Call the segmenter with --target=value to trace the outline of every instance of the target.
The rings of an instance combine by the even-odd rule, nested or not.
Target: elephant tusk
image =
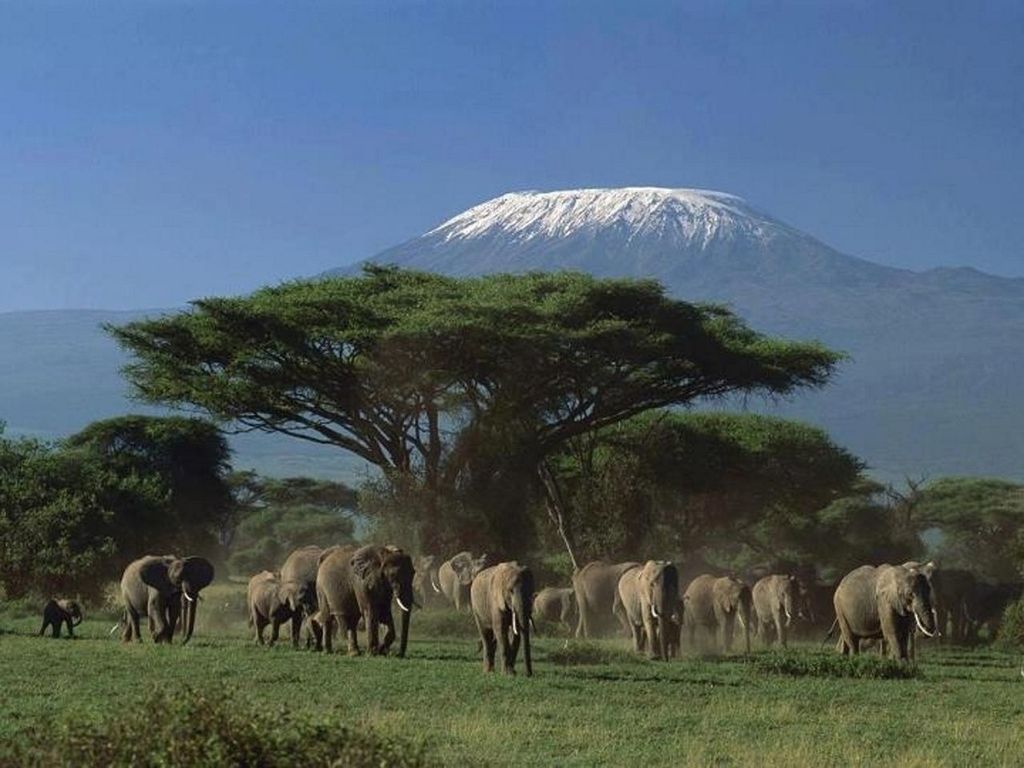
[[[183,594],[186,599],[190,602],[195,602],[195,598],[191,597],[187,592],[183,590]]]
[[[410,612],[410,609],[403,603],[401,599],[396,596],[396,601],[403,612],[408,613]]]
[[[919,630],[927,637],[932,638],[936,634],[925,629],[916,611],[913,611],[914,616],[916,624]]]
[[[514,635],[518,636],[519,632],[517,622],[516,614],[514,610],[512,612],[512,630]]]
[[[659,616],[653,603],[651,605],[651,612],[652,616],[655,620],[659,618]]]
[[[430,579],[430,583],[434,591],[439,594],[441,593],[441,589],[436,582],[433,575],[431,573]]]
[[[114,625],[110,631],[108,632],[108,636],[111,635],[121,627],[120,623]]]

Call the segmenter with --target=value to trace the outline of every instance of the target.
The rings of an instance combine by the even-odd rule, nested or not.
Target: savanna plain
[[[38,638],[38,618],[9,608],[0,618],[0,764],[25,762],[25,745],[41,742],[40,733],[73,733],[106,723],[103,739],[130,738],[116,726],[125,720],[161,722],[164,702],[204,696],[242,715],[259,714],[259,729],[314,724],[321,732],[373,733],[422,765],[905,765],[1019,765],[1024,754],[1024,680],[1018,655],[988,648],[967,649],[921,644],[917,664],[908,671],[868,655],[850,663],[811,638],[791,644],[789,652],[763,650],[755,640],[753,653],[717,657],[689,654],[667,662],[649,661],[633,654],[625,640],[567,641],[561,628],[542,626],[534,645],[535,676],[483,674],[471,618],[445,609],[415,613],[407,659],[351,657],[294,650],[286,640],[271,648],[253,644],[237,594],[224,586],[210,589],[190,645],[123,644],[109,634],[117,614],[95,615],[78,627],[75,640]],[[76,765],[75,755],[62,755],[66,765]],[[374,764],[397,764],[378,755]]]

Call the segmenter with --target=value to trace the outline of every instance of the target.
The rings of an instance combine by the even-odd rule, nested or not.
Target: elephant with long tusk
[[[785,574],[773,574],[764,577],[756,582],[752,590],[752,597],[756,622],[756,633],[766,645],[770,647],[775,638],[785,648],[788,643],[788,631],[794,618],[794,613],[801,615],[800,600],[801,586],[796,576]]]
[[[523,646],[526,675],[532,676],[531,626],[532,622],[532,607],[534,596],[534,580],[530,569],[514,561],[508,561],[482,570],[472,582],[470,593],[471,607],[480,636],[480,645],[484,653],[484,670],[493,672],[496,652],[500,646],[504,674],[515,674],[515,663],[519,648]]]
[[[398,606],[400,613],[399,657],[404,657],[407,649],[411,613],[414,602],[413,589],[414,567],[411,557],[398,547],[369,545],[362,547],[339,547],[322,560],[317,573],[316,584],[319,614],[325,651],[333,652],[332,628],[336,623],[345,631],[350,655],[360,654],[357,635],[360,619],[364,619],[370,653],[386,656],[396,636],[392,609],[393,602]],[[383,639],[378,638],[381,624],[386,628]]]
[[[183,643],[188,643],[193,633],[200,592],[214,580],[214,568],[210,561],[201,557],[179,557],[172,555],[160,556],[145,556],[127,565],[121,580],[121,590],[125,608],[125,627],[122,638],[125,642],[141,640],[140,619],[142,615],[148,615],[151,634],[154,642],[170,642],[180,617],[184,633]]]
[[[883,639],[892,658],[904,661],[909,661],[909,642],[915,627],[926,637],[933,637],[937,632],[930,584],[927,576],[918,569],[895,565],[884,564],[877,567],[864,565],[847,574],[837,587],[834,597],[837,623],[841,634],[840,647],[844,654],[859,654],[862,640]]]
[[[651,560],[626,571],[619,579],[618,588],[619,598],[632,632],[635,652],[641,653],[646,649],[651,658],[666,660],[670,654],[669,648],[671,631],[669,625],[679,599],[678,571],[672,562]]]

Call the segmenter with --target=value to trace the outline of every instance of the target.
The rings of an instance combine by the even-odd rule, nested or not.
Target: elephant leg
[[[893,659],[900,660],[906,659],[906,639],[900,637],[898,623],[898,619],[892,615],[882,614],[880,620],[883,638],[883,642],[887,645],[889,654]]]
[[[351,620],[344,620],[344,625],[347,641],[347,651],[348,655],[353,657],[361,655],[358,640],[358,632],[359,616],[351,617]],[[332,627],[324,627],[325,640],[333,633],[333,624]]]
[[[578,638],[587,638],[590,636],[589,631],[589,609],[585,602],[581,600],[579,603],[579,613],[575,635]]]
[[[73,626],[72,619],[70,615],[68,615],[65,620],[66,625],[67,629],[67,634],[69,638],[74,638]]]
[[[483,637],[484,663],[484,672],[493,672],[494,668],[497,644],[497,640],[495,634],[492,629],[486,629]]]
[[[660,658],[659,646],[656,629],[651,616],[648,614],[643,616],[643,626],[645,635],[647,656],[652,659]]]
[[[840,614],[837,617],[837,622],[840,632],[840,642],[842,645],[842,655],[859,654],[859,638],[855,637],[849,624],[844,615]]]
[[[333,634],[331,631],[333,624],[339,620],[332,614],[326,614],[322,619],[321,624],[322,630],[321,635],[324,652],[328,653],[333,653]]]
[[[642,627],[638,625],[633,625],[631,635],[632,633],[634,651],[637,653],[641,653],[643,649]]]
[[[381,652],[379,632],[379,620],[371,609],[365,615],[365,619],[367,635],[367,643],[370,655],[379,655]]]
[[[292,616],[290,622],[292,645],[294,649],[298,649],[301,634],[302,618],[302,613],[299,611],[295,611]]]
[[[255,626],[256,640],[257,644],[261,646],[265,644],[264,631],[268,621],[263,616],[258,616],[254,621]]]
[[[510,654],[507,665],[509,670],[513,673],[521,642],[521,634],[512,634],[509,650]]]
[[[48,622],[44,618],[41,628],[38,633],[38,636],[43,636],[48,626]]]
[[[787,637],[785,623],[780,612],[777,611],[774,616],[774,628],[778,642],[783,648],[787,648]]]
[[[281,622],[276,617],[271,624],[271,635],[269,643],[270,647],[271,646],[275,645],[279,639]]]
[[[613,600],[612,613],[618,620],[622,631],[627,638],[631,633],[631,623],[627,615],[624,607],[617,592]]]
[[[385,631],[380,650],[381,654],[386,655],[388,652],[396,636],[393,615],[388,614],[383,620]]]
[[[511,647],[509,639],[510,628],[510,624],[505,621],[504,614],[501,613],[496,616],[492,622],[492,627],[496,625],[500,628],[496,634],[501,653],[502,663],[502,667],[504,674],[513,674]]]

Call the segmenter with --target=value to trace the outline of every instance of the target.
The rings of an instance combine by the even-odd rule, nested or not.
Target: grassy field
[[[409,659],[328,657],[285,647],[255,648],[230,601],[211,596],[202,607],[198,635],[189,646],[123,645],[108,636],[111,620],[87,620],[74,641],[35,638],[35,618],[0,617],[0,743],[20,738],[19,734],[67,719],[97,721],[139,703],[152,690],[180,691],[187,685],[272,711],[283,709],[327,721],[365,727],[421,745],[441,765],[846,765],[899,764],[906,766],[1019,764],[1024,754],[1024,689],[1018,657],[990,650],[923,649],[919,678],[906,680],[838,679],[811,665],[801,674],[771,672],[773,656],[758,651],[749,658],[686,658],[662,664],[635,658],[619,640],[568,646],[561,639],[541,638],[535,644],[535,677],[483,675],[467,617],[446,614],[414,617]],[[823,652],[808,643],[797,652],[809,656]]]

